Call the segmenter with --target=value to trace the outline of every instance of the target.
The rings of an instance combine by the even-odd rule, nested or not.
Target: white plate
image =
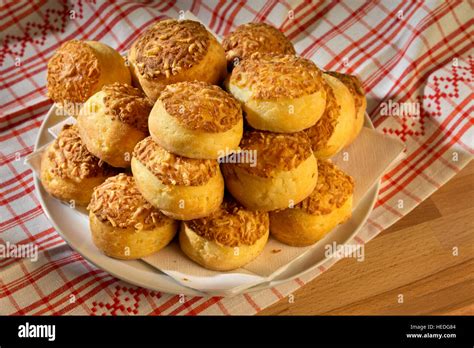
[[[57,231],[69,245],[91,263],[118,278],[135,285],[154,290],[174,294],[207,296],[211,295],[230,296],[236,295],[239,293],[203,293],[186,287],[176,282],[172,278],[140,260],[127,261],[117,260],[106,256],[97,249],[92,242],[89,228],[87,215],[85,209],[72,209],[67,205],[51,197],[43,188],[37,176],[35,175],[34,182],[39,201],[45,213]],[[308,252],[270,282],[263,283],[242,291],[249,292],[269,288],[296,278],[314,269],[325,262],[324,245],[334,242],[341,244],[347,243],[352,237],[356,235],[367,219],[375,203],[380,183],[378,182],[365,196],[354,210],[350,220],[320,241]],[[35,150],[54,140],[47,130],[65,118],[56,114],[54,105],[49,111],[40,128],[35,146]],[[371,121],[366,114],[365,127],[373,128]]]

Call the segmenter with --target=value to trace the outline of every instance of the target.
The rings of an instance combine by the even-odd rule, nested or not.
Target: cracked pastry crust
[[[270,213],[271,229],[272,235],[278,240],[286,244],[294,246],[305,246],[313,244],[322,238],[334,228],[345,221],[350,218],[352,210],[352,203],[354,188],[354,182],[352,178],[334,165],[333,163],[327,160],[318,160],[318,181],[315,190],[305,199],[291,208]]]
[[[339,119],[341,109],[338,103],[334,93],[331,87],[327,84],[325,84],[326,94],[326,105],[325,110],[319,121],[312,127],[305,130],[306,133],[310,139],[313,150],[321,149],[327,144],[334,131]]]
[[[355,105],[355,119],[353,122],[353,130],[350,137],[347,141],[347,145],[351,144],[359,134],[363,126],[365,118],[367,103],[364,90],[361,82],[357,76],[330,71],[326,73],[337,78],[348,88],[354,99]]]
[[[99,61],[94,52],[93,48],[82,41],[72,40],[63,44],[48,62],[48,74],[47,78],[48,88],[48,95],[52,100],[60,102],[62,101],[83,102],[93,94],[99,81],[100,71]]]
[[[328,214],[334,210],[342,207],[349,197],[352,196],[354,189],[354,181],[352,177],[348,175],[338,168],[331,162],[327,160],[322,160],[318,162],[318,170],[319,178],[315,190],[304,200],[295,206],[295,209],[301,209],[310,214],[315,215],[323,215]]]
[[[226,57],[229,67],[236,65],[243,59],[251,57],[256,53],[269,53],[294,55],[296,52],[290,40],[281,32],[276,28],[265,23],[248,23],[239,26],[232,32],[223,39],[223,46],[226,53]]]
[[[314,63],[304,58],[291,55],[259,54],[254,54],[251,58],[245,59],[233,69],[232,73],[226,83],[226,87],[234,97],[240,101],[245,112],[247,121],[253,128],[282,133],[292,133],[306,129],[316,124],[324,112],[326,103],[326,90],[322,73]]]
[[[192,82],[183,82],[167,86],[160,96],[159,100],[163,103],[164,109],[180,123],[183,127],[193,130],[200,130],[212,133],[216,133],[226,131],[236,125],[241,118],[241,111],[240,104],[230,95],[217,86],[200,81],[194,81]]]
[[[218,159],[227,148],[228,151],[237,150],[243,131],[243,118],[240,103],[219,87],[198,81],[182,82],[167,86],[155,104],[149,118],[150,133],[154,141],[172,153],[190,158],[203,159]]]
[[[315,93],[323,88],[322,71],[311,61],[304,58],[292,55],[259,54],[249,59],[246,59],[234,68],[229,83],[234,84],[240,88],[247,88],[251,90],[253,99],[268,100],[283,98],[296,98]]]
[[[121,259],[134,259],[143,257],[158,251],[167,245],[174,237],[178,224],[173,220],[163,215],[160,211],[149,204],[137,189],[134,178],[122,173],[116,176],[109,178],[95,189],[88,207],[91,231],[94,243],[102,252],[109,256]]]
[[[102,92],[104,92],[104,98],[105,114],[124,123],[132,126],[145,133],[148,131],[148,116],[153,106],[151,102],[142,91],[127,84],[116,83],[109,85],[102,86]]]
[[[147,202],[136,187],[134,177],[121,173],[116,176],[108,178],[105,182],[95,188],[90,202],[87,208],[91,213],[95,214],[100,221],[109,223],[112,227],[125,228],[132,227],[138,230],[149,229],[161,226],[169,222],[170,219],[164,215],[157,209]]]
[[[116,170],[91,154],[81,140],[76,126],[65,125],[59,135],[57,139],[52,142],[43,153],[41,163],[40,178],[44,187],[50,194],[59,199],[65,201],[73,201],[79,205],[87,205],[90,199],[92,193],[93,187],[100,184],[108,177],[115,174]]]
[[[300,202],[312,192],[316,184],[317,178],[317,162],[312,152],[309,140],[304,132],[288,134],[279,134],[254,130],[245,132],[240,146],[242,154],[255,154],[253,161],[246,160],[251,156],[241,156],[242,160],[232,163],[224,163],[222,167],[227,189],[239,202],[249,209],[267,211],[286,208],[290,205]]]
[[[73,116],[77,116],[81,104],[94,94],[100,90],[103,85],[115,82],[120,82],[130,84],[131,78],[129,70],[120,54],[108,46],[102,43],[93,41],[87,41],[71,40],[61,45],[49,61],[48,64],[47,83],[48,95],[53,101]]]
[[[250,211],[246,209],[230,197],[226,197],[218,210],[206,217],[186,222],[187,226],[191,228],[198,235],[210,241],[230,247],[236,247],[242,245],[253,245],[263,236],[268,232],[269,225],[268,214],[264,212],[256,211]]]
[[[182,220],[188,220],[206,216],[218,208],[222,201],[224,192],[224,184],[217,160],[192,159],[172,154],[153,141],[150,136],[137,144],[132,157],[132,171],[140,191],[148,202],[162,211],[165,215]]]
[[[206,217],[189,221],[183,223],[180,232],[180,246],[184,253],[192,260],[208,269],[224,271],[235,269],[243,266],[258,256],[262,251],[268,239],[269,231],[269,222],[268,213],[257,211],[249,211],[227,196],[218,210]]]
[[[130,168],[131,155],[136,144],[148,135],[148,118],[152,105],[144,94],[139,90],[129,85],[120,83],[103,86],[101,90],[88,99],[79,113],[77,125],[81,138],[90,152],[105,162],[115,167]]]
[[[244,162],[236,163],[235,166],[243,169],[250,174],[259,176],[265,178],[275,177],[281,171],[289,171],[294,169],[312,155],[311,145],[307,136],[304,132],[293,133],[289,134],[282,134],[253,130],[249,130],[244,133],[240,146],[240,151],[252,151],[257,154],[256,165]]]
[[[349,89],[340,80],[333,76],[325,73],[323,76],[327,90],[326,107],[325,111],[320,120],[313,126],[305,130],[311,142],[314,153],[317,158],[326,159],[333,156],[347,145],[354,131],[355,115],[355,106],[354,99]]]
[[[197,186],[205,184],[218,173],[218,163],[214,160],[204,160],[187,158],[170,153],[153,141],[152,137],[148,137],[136,145],[133,155],[140,162],[158,178],[163,183],[167,185],[192,186]]]
[[[180,21],[172,19],[158,21],[147,29],[134,43],[129,53],[129,59],[134,80],[139,84],[150,99],[155,101],[166,85],[177,82],[198,80],[216,84],[226,75],[225,53],[222,47],[203,25],[198,22],[187,20]]]

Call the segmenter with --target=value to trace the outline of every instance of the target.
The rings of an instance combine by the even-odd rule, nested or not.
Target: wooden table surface
[[[291,302],[286,298],[259,313],[261,315],[418,315],[474,315],[474,160],[459,173],[409,214],[371,241],[365,247],[365,260],[359,263],[355,258],[344,258],[324,273],[294,293]]]

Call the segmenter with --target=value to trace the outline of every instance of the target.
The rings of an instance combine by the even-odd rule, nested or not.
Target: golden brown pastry
[[[224,192],[224,183],[217,160],[192,159],[172,154],[153,141],[151,137],[147,137],[136,145],[131,164],[133,174],[138,188],[148,202],[159,209],[165,214],[178,220],[188,220],[203,217],[218,209],[222,201]]]
[[[284,54],[295,55],[295,50],[290,40],[281,32],[277,28],[265,23],[248,23],[239,26],[232,32],[225,37],[222,44],[226,53],[226,57],[229,69],[239,64],[241,60],[250,57],[256,53],[265,53]]]
[[[156,22],[132,44],[128,57],[134,82],[139,85],[151,100],[155,101],[166,85],[178,82],[198,80],[208,82],[212,84],[217,84],[226,76],[226,63],[224,49],[211,33],[209,33],[203,25],[196,21],[167,19]]]
[[[305,199],[291,208],[270,213],[270,225],[272,236],[283,243],[293,246],[307,246],[315,243],[322,238],[335,227],[350,218],[352,210],[352,202],[354,187],[354,182],[352,178],[327,160],[318,160],[318,181],[315,189],[310,196]]]
[[[207,217],[199,219],[188,221],[182,223],[179,237],[181,250],[195,262],[208,269],[219,271],[229,271],[243,266],[257,257],[263,250],[267,242],[269,233],[269,222],[268,213],[247,210],[232,199],[226,197],[219,209]]]
[[[155,104],[149,118],[149,127],[152,138],[168,151],[178,155],[191,158],[216,159],[229,151],[237,150],[243,131],[243,118],[240,103],[227,93],[217,86],[211,85],[205,82],[194,81],[192,82],[182,82],[167,86]]]
[[[353,130],[349,138],[347,139],[346,146],[352,143],[359,134],[364,124],[367,102],[362,84],[357,76],[330,71],[325,73],[333,76],[337,78],[348,88],[352,95],[354,99],[355,105],[355,119],[353,122]]]
[[[84,206],[89,203],[94,187],[105,181],[108,177],[117,174],[115,170],[91,154],[81,140],[76,126],[65,125],[58,136],[47,148],[43,153],[41,160],[40,179],[45,190],[50,194],[58,199],[79,205]]]
[[[346,146],[347,142],[351,137],[354,131],[355,109],[355,103],[350,91],[340,80],[335,77],[325,73],[323,76],[326,83],[327,95],[327,104],[324,113],[319,121],[312,127],[305,131],[310,139],[315,156],[318,158],[326,159],[333,156]]]
[[[326,90],[321,72],[314,63],[304,58],[288,55],[257,54],[250,58],[244,60],[234,68],[230,78],[226,82],[226,86],[233,96],[241,102],[248,122],[253,128],[275,132],[288,133],[300,131],[315,125],[324,112],[326,103]]]
[[[103,183],[95,188],[88,207],[89,213],[89,219],[93,242],[105,255],[120,259],[135,259],[145,257],[162,249],[172,240],[177,230],[177,222],[165,216],[157,209],[152,206],[145,200],[136,187],[134,178],[123,173],[116,176],[109,178]]]
[[[131,84],[131,77],[129,69],[126,65],[123,57],[116,51],[112,48],[102,43],[94,41],[87,41],[71,40],[63,44],[59,48],[48,62],[47,81],[48,96],[59,106],[72,116],[77,117],[83,103],[102,88],[102,86],[116,82]]]
[[[129,167],[133,150],[138,142],[148,136],[148,119],[152,106],[147,97],[138,89],[126,84],[117,83],[103,86],[101,90],[87,100],[78,116],[77,125],[82,140],[90,152],[100,159],[115,167]]]
[[[312,152],[309,140],[304,132],[288,134],[281,134],[253,130],[245,132],[240,146],[242,155],[237,163],[223,163],[222,168],[227,190],[245,207],[252,210],[268,211],[285,208],[301,201],[313,191],[317,181],[317,162]],[[246,159],[251,158],[251,154],[255,154],[253,162]]]

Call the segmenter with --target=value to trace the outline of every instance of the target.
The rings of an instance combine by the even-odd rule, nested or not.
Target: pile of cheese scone
[[[278,29],[264,23],[251,23],[239,26],[220,43],[202,24],[194,21],[169,19],[156,22],[137,38],[125,58],[112,48],[100,42],[71,40],[63,44],[48,62],[48,94],[58,108],[78,120],[72,125],[66,125],[42,155],[40,178],[45,190],[58,199],[88,208],[93,243],[106,255],[121,259],[142,258],[158,251],[170,243],[178,232],[180,248],[190,259],[208,269],[223,271],[239,268],[257,257],[265,247],[270,234],[283,243],[293,246],[310,246],[351,216],[354,180],[328,160],[355,139],[363,126],[366,101],[360,82],[355,76],[322,71],[311,61],[296,55],[293,45]]]

